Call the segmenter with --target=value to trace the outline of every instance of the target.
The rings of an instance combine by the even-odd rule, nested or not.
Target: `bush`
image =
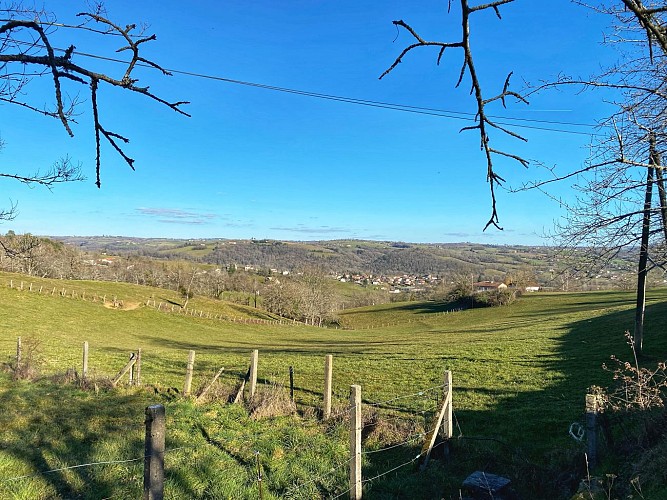
[[[512,303],[516,300],[516,294],[514,290],[504,289],[505,290],[500,290],[481,292],[474,295],[473,297],[476,306],[483,307],[492,307],[508,305]]]

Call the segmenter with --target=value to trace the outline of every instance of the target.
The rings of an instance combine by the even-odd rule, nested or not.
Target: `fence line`
[[[153,454],[144,454],[143,456],[126,459],[100,461],[71,465],[3,479],[0,482],[5,483],[74,469],[108,465],[132,463],[157,457]],[[303,481],[291,487],[285,494],[289,495],[295,493],[309,484],[321,484],[325,478],[330,476],[351,463],[356,458],[351,456],[347,459],[339,462],[326,472],[319,475],[312,475]],[[417,433],[410,436],[404,441],[376,450],[364,450],[360,453],[366,456],[388,451],[413,444],[423,438],[424,433]],[[409,460],[370,478],[361,479],[361,484],[367,484],[413,463],[422,456],[423,452]],[[204,438],[204,443],[221,450],[221,444],[225,443],[230,444],[235,442],[239,438],[220,438],[210,439]],[[200,448],[201,443],[185,446],[181,446],[164,450],[160,456],[180,450]],[[250,443],[250,447],[255,447],[258,439],[262,437],[261,433],[256,431],[253,435],[243,436],[245,442]],[[404,399],[417,396],[422,396],[430,390],[426,390],[400,396],[391,400]],[[339,498],[350,493],[348,488],[330,498]],[[351,405],[346,413],[350,412],[354,406]],[[137,431],[139,427],[131,427]]]
[[[364,484],[371,482],[402,468],[406,466],[414,463],[421,458],[425,454],[420,452],[412,459],[395,467],[368,479],[363,479],[362,482]]]
[[[160,312],[181,314],[196,317],[245,324],[251,324],[303,326],[316,326],[314,325],[306,325],[305,323],[288,318],[282,317],[278,319],[246,318],[227,315],[220,313],[213,313],[195,309],[183,308],[167,302],[158,302],[154,299],[148,299],[144,302],[139,302]],[[121,308],[125,307],[125,301],[114,295],[112,300],[107,301],[107,295],[100,295],[96,293],[88,294],[86,290],[81,291],[73,290],[68,290],[64,287],[59,290],[55,286],[50,290],[45,290],[42,284],[39,288],[33,287],[33,282],[28,282],[30,286],[24,286],[24,281],[20,281],[15,287],[14,279],[10,279],[7,286],[18,291],[27,291],[39,294],[53,295],[57,294],[62,297],[94,302],[109,303],[115,308]]]
[[[355,400],[331,416],[325,422],[348,416],[351,424],[350,431],[350,443],[351,457],[346,461],[350,466],[350,487],[347,491],[355,499],[360,499],[363,485],[412,463],[423,456],[428,457],[433,445],[426,451],[426,442],[422,451],[417,457],[390,469],[369,479],[362,479],[362,456],[368,456],[410,445],[426,434],[416,432],[403,441],[375,450],[363,450],[361,446],[361,431],[377,423],[362,425],[362,406],[383,410],[400,411],[415,415],[423,415],[432,408],[416,410],[391,404],[401,401],[418,400],[430,403],[429,396],[444,388],[451,388],[451,375],[449,382],[406,394],[400,394],[385,400],[362,403],[360,385],[353,386],[356,390]],[[145,453],[143,457],[129,459],[94,462],[63,467],[2,480],[2,482],[71,469],[118,463],[129,463],[144,459],[146,464],[164,456],[165,451],[160,451],[157,456],[153,453]],[[133,367],[138,357],[132,352],[129,361],[114,379],[117,383]],[[191,350],[187,365],[186,386],[188,386],[187,379],[192,380],[195,352]],[[258,370],[258,351],[254,350],[251,359],[253,368],[249,372],[249,379],[256,377]],[[220,448],[221,443],[231,443],[235,439],[215,439],[202,435],[208,444]],[[245,444],[256,443],[263,434],[258,430],[253,436],[243,436]],[[333,367],[332,358],[326,357],[324,366]],[[440,419],[437,425],[430,433],[430,437],[439,431]],[[445,399],[445,407],[451,400],[451,395]],[[444,407],[437,415],[444,414]],[[328,435],[328,431],[323,431],[324,436]],[[147,420],[147,436],[148,434],[148,418]],[[186,396],[189,390],[184,390]],[[451,437],[450,432],[447,437]]]
[[[295,319],[280,316],[279,319],[270,319],[242,317],[238,317],[220,313],[213,313],[195,309],[184,308],[168,302],[160,302],[150,298],[139,302],[160,312],[177,314],[242,324],[258,324],[280,326],[308,326],[320,328],[331,328],[325,325],[311,325]],[[353,330],[367,330],[409,325],[416,323],[424,323],[426,319],[415,319],[401,322],[390,322],[361,326],[355,328],[343,325],[336,326],[335,329]],[[44,289],[44,294],[53,296],[57,293],[62,297],[87,301],[87,293],[85,289],[81,291],[74,290],[68,291],[64,286],[60,291],[54,286],[51,291]],[[20,281],[16,288],[11,278],[7,286],[18,291],[26,291],[43,294],[43,284],[39,288],[33,287],[34,281]],[[125,301],[114,296],[109,302],[114,308],[125,308]],[[89,301],[107,303],[107,296],[94,293]],[[431,314],[443,316],[467,310],[462,308],[458,308]],[[24,283],[29,283],[29,286],[24,286]]]
[[[365,405],[378,407],[383,409],[392,408],[391,406],[386,406],[388,403],[399,400],[408,399],[417,396],[422,396],[430,392],[434,392],[435,390],[444,388],[444,384],[440,384],[414,393],[400,396],[384,401],[380,402],[364,402]],[[394,407],[399,409],[401,407]]]
[[[423,438],[427,435],[424,433],[417,433],[403,442],[380,449],[376,450],[370,450],[362,451],[362,455],[369,455],[383,452],[391,450],[405,445],[414,442],[419,438]]]

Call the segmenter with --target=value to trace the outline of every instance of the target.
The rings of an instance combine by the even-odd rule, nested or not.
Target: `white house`
[[[501,282],[487,281],[483,281],[481,282],[473,283],[473,290],[476,292],[493,291],[507,289],[507,285]]]

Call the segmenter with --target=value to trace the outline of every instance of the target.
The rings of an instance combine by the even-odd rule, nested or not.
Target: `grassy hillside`
[[[445,465],[436,461],[424,478],[409,466],[366,485],[368,498],[405,498],[414,493],[424,498],[458,498],[458,487],[465,476],[478,468],[509,476],[529,498],[557,498],[558,475],[573,464],[581,449],[567,434],[570,423],[582,420],[585,389],[592,384],[607,385],[611,377],[599,368],[612,352],[625,359],[631,358],[622,333],[633,325],[633,295],[621,292],[529,295],[510,307],[447,313],[437,303],[401,303],[343,312],[343,330],[287,325],[245,324],[159,312],[144,304],[149,297],[164,302],[181,300],[165,291],[114,283],[42,282],[42,292],[16,289],[20,276],[0,274],[0,351],[8,362],[15,349],[16,336],[40,339],[43,374],[55,374],[80,365],[82,341],[90,342],[90,368],[96,376],[113,376],[127,360],[128,352],[142,347],[142,380],[157,391],[123,390],[99,395],[47,384],[12,383],[3,377],[0,398],[3,408],[20,407],[0,418],[8,432],[0,448],[0,496],[23,498],[84,495],[86,481],[97,481],[113,495],[135,494],[140,484],[140,468],[120,467],[81,475],[59,474],[57,482],[43,476],[5,483],[1,479],[52,468],[58,463],[77,463],[140,453],[143,406],[158,399],[165,401],[174,422],[174,447],[212,442],[203,438],[200,426],[219,438],[219,446],[206,446],[195,453],[203,461],[175,458],[169,485],[172,497],[204,497],[203,491],[240,492],[252,498],[252,450],[236,441],[247,434],[265,451],[266,487],[276,497],[336,496],[345,486],[345,471],[325,472],[345,460],[345,430],[323,429],[307,418],[291,417],[254,422],[237,408],[215,405],[198,408],[165,395],[168,387],[182,388],[188,349],[197,350],[195,386],[203,384],[219,367],[225,367],[221,385],[232,388],[247,369],[251,349],[260,349],[260,381],[287,385],[289,366],[294,366],[297,403],[302,410],[320,403],[324,354],[333,354],[335,406],[344,409],[350,384],[360,383],[365,403],[397,401],[388,405],[366,406],[381,412],[383,406],[400,406],[401,412],[423,426],[423,409],[432,407],[434,394],[416,395],[420,391],[441,384],[444,370],[453,370],[457,444],[453,460]],[[667,359],[667,340],[661,328],[667,322],[666,290],[649,293],[645,345],[648,358]],[[416,447],[402,446],[396,453],[368,455],[363,474],[370,478],[414,457]],[[99,429],[89,422],[84,433],[77,433],[61,405],[66,399],[74,415],[97,415]],[[228,463],[244,477],[233,484],[204,464],[206,460]],[[232,306],[216,301],[192,300],[189,306],[214,313]],[[114,296],[133,306],[115,310],[91,299],[96,295]],[[53,287],[86,290],[86,300],[49,294]],[[37,450],[21,453],[21,439],[31,441]],[[306,448],[322,458],[306,458],[302,450]],[[319,478],[304,490],[304,477]],[[237,314],[252,315],[252,309],[240,308]],[[540,483],[531,479],[538,472],[544,476]],[[135,428],[130,434],[121,431],[126,425]],[[98,443],[87,450],[81,442]],[[64,427],[51,423],[62,418]]]

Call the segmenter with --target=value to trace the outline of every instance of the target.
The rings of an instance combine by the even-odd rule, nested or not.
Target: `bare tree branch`
[[[528,103],[524,96],[510,89],[511,71],[505,80],[502,91],[498,94],[489,98],[485,98],[481,82],[476,69],[470,42],[471,37],[470,16],[475,13],[491,9],[501,18],[499,7],[513,2],[515,0],[499,0],[471,7],[469,0],[460,0],[461,14],[461,39],[449,42],[441,42],[427,41],[419,35],[414,28],[402,20],[392,22],[398,27],[408,32],[417,41],[406,47],[380,77],[382,79],[397,67],[402,61],[404,56],[418,47],[439,47],[437,62],[439,64],[446,48],[460,48],[463,52],[463,58],[461,67],[455,87],[459,87],[467,73],[471,81],[471,94],[475,96],[477,125],[462,128],[461,131],[474,130],[478,131],[480,138],[480,148],[483,152],[486,159],[487,181],[490,187],[491,209],[491,215],[484,229],[493,226],[500,230],[495,188],[505,181],[495,170],[493,159],[493,155],[498,155],[516,160],[524,166],[528,166],[528,161],[517,155],[492,148],[487,126],[495,129],[514,138],[526,141],[520,135],[489,120],[485,106],[499,100],[505,108],[507,97],[515,97],[519,102]],[[451,0],[447,6],[451,9]]]
[[[63,89],[65,82],[88,86],[91,98],[96,146],[96,185],[100,188],[101,152],[100,136],[104,138],[132,169],[135,161],[127,155],[121,145],[130,142],[121,134],[108,130],[102,125],[98,101],[100,84],[122,88],[145,96],[185,116],[190,116],[182,108],[188,101],[169,101],[150,91],[149,86],[140,86],[132,73],[139,62],[159,70],[165,75],[171,75],[164,68],[142,55],[141,48],[146,44],[156,39],[155,35],[137,37],[133,32],[137,27],[132,24],[122,27],[106,18],[102,6],[97,5],[94,11],[77,14],[85,21],[79,25],[60,25],[55,22],[55,16],[30,9],[11,8],[0,10],[10,17],[0,22],[0,102],[11,103],[46,116],[59,119],[68,134],[73,137],[71,124],[75,122],[75,108],[79,101],[78,97],[65,101]],[[121,78],[115,78],[107,74],[94,71],[73,61],[76,52],[73,44],[63,50],[52,47],[50,34],[44,27],[54,30],[60,27],[71,29],[81,29],[103,36],[120,36],[125,43],[117,51],[128,51],[131,55]],[[43,109],[21,98],[26,84],[32,79],[45,73],[28,70],[43,67],[51,76],[55,110]],[[4,174],[0,176],[31,184],[50,185],[54,183],[81,179],[79,175],[69,175],[57,171],[55,176]],[[102,30],[89,27],[90,22],[102,25]],[[48,17],[47,21],[42,21],[42,17]],[[21,71],[14,71],[9,68],[16,68]],[[62,55],[55,54],[62,50]]]

